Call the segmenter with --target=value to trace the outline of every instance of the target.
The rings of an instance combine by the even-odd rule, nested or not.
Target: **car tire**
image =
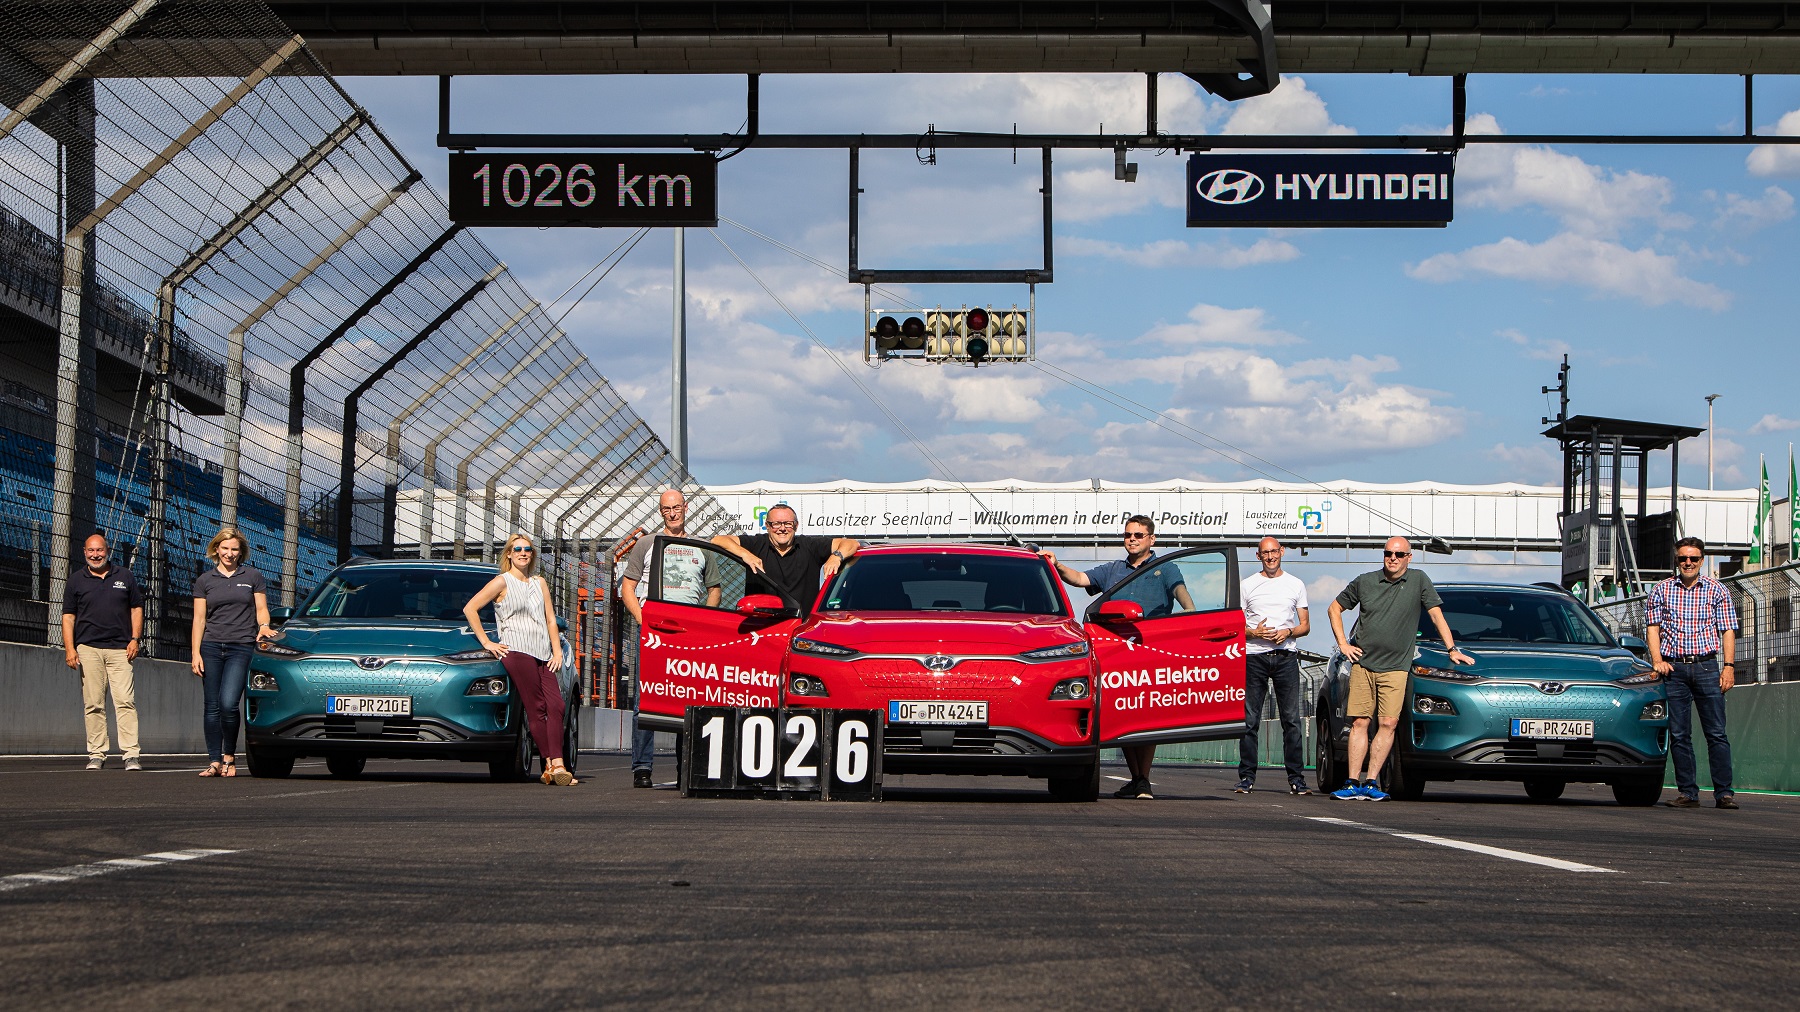
[[[1422,800],[1425,793],[1426,781],[1407,769],[1396,753],[1391,753],[1383,771],[1384,790],[1396,800],[1414,802]]]
[[[1526,793],[1532,800],[1540,802],[1551,802],[1560,798],[1566,787],[1566,781],[1551,779],[1525,779],[1523,785]]]
[[[1063,777],[1051,777],[1048,781],[1049,792],[1056,801],[1068,803],[1098,802],[1100,791],[1100,765],[1097,759],[1075,775]]]
[[[564,721],[564,731],[563,754],[565,766],[573,772],[577,769],[580,744],[579,725],[579,716],[580,710],[578,701],[571,701],[566,709]]]
[[[366,765],[366,757],[358,755],[334,755],[326,757],[326,763],[329,773],[334,777],[345,779],[361,777]]]
[[[490,778],[500,782],[520,782],[526,780],[529,776],[535,751],[523,719],[522,706],[516,701],[509,709],[509,725],[517,731],[513,746],[506,755],[489,760]]]
[[[1651,807],[1657,803],[1663,790],[1663,784],[1659,781],[1652,782],[1632,783],[1615,783],[1610,785],[1615,799],[1619,805],[1629,807]]]
[[[272,754],[265,750],[254,747],[246,743],[244,754],[248,770],[253,777],[276,779],[290,777],[297,757],[290,755]]]
[[[1343,786],[1343,775],[1336,758],[1328,717],[1322,716],[1316,721],[1315,736],[1315,767],[1317,788],[1320,793],[1329,793],[1337,790]]]

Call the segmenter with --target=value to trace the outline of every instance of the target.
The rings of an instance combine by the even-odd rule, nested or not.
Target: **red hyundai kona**
[[[783,599],[737,558],[706,542],[664,538],[652,560],[640,657],[640,721],[646,726],[679,731],[686,706],[801,707],[877,710],[886,713],[883,758],[886,772],[1026,776],[1046,779],[1057,799],[1088,802],[1099,797],[1101,747],[1236,738],[1244,729],[1244,636],[1234,549],[1191,549],[1162,555],[1078,613],[1049,563],[1030,550],[987,545],[923,543],[865,546],[823,587],[809,618],[800,618],[799,602]],[[675,545],[689,578],[665,589],[661,576],[662,558]],[[705,552],[701,595],[692,584],[695,549]]]

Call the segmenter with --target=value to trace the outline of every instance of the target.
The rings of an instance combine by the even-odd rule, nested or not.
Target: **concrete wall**
[[[80,673],[66,666],[62,649],[0,642],[0,754],[86,755]],[[184,663],[140,658],[134,663],[134,694],[139,717],[141,750],[150,754],[205,752],[202,722],[204,704],[201,683]],[[116,751],[116,730],[112,728],[110,697],[108,708],[110,752]]]

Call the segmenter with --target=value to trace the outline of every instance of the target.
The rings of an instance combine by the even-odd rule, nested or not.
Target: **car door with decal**
[[[776,707],[780,697],[779,678],[788,641],[799,620],[796,604],[767,591],[763,581],[741,560],[710,542],[658,536],[651,549],[651,563],[644,601],[639,657],[639,712],[642,725],[679,730],[687,706]]]
[[[1162,554],[1091,604],[1084,618],[1099,672],[1099,733],[1103,746],[1140,745],[1235,738],[1244,732],[1245,626],[1239,600],[1239,577],[1235,549],[1201,548]]]

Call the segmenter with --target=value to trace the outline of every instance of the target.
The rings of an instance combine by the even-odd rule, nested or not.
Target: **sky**
[[[1572,412],[1705,427],[1707,394],[1717,393],[1713,478],[1721,489],[1755,485],[1758,453],[1768,455],[1779,499],[1800,415],[1789,364],[1800,300],[1794,265],[1799,246],[1800,147],[1481,145],[1458,157],[1455,220],[1447,229],[1187,229],[1183,205],[1185,155],[1137,150],[1138,181],[1115,182],[1111,152],[1058,152],[1055,165],[1055,282],[1038,289],[1038,357],[1046,367],[863,364],[861,287],[846,282],[847,158],[842,151],[747,151],[721,165],[720,215],[826,262],[829,273],[731,224],[687,233],[690,468],[704,484],[924,478],[1153,481],[1171,478],[1556,483],[1556,444],[1540,435],[1561,356],[1570,356]],[[1141,75],[764,75],[761,129],[772,132],[1142,131],[1145,99]],[[863,154],[862,264],[874,267],[1026,267],[1040,264],[1039,153],[940,151],[933,166],[906,151]],[[1743,86],[1740,77],[1490,76],[1468,81],[1469,133],[1743,133]],[[736,131],[745,119],[742,77],[456,78],[453,131]],[[1423,134],[1449,131],[1449,79],[1359,75],[1287,77],[1271,95],[1227,104],[1175,74],[1161,77],[1159,120],[1165,132]],[[661,434],[668,430],[672,236],[655,231],[577,303],[567,296],[565,329]],[[554,300],[627,236],[625,229],[484,229],[482,235],[539,299]],[[447,158],[438,147],[435,78],[346,78],[343,82],[434,184],[444,187]],[[1800,78],[1758,76],[1754,128],[1800,135]],[[917,305],[1026,304],[1025,286],[888,286]],[[1058,378],[1069,373],[1169,415],[1233,448],[1172,434]],[[1708,452],[1705,436],[1682,448],[1684,485],[1705,487]],[[864,396],[865,387],[930,448],[935,465]],[[800,320],[796,322],[734,258],[727,244]]]

